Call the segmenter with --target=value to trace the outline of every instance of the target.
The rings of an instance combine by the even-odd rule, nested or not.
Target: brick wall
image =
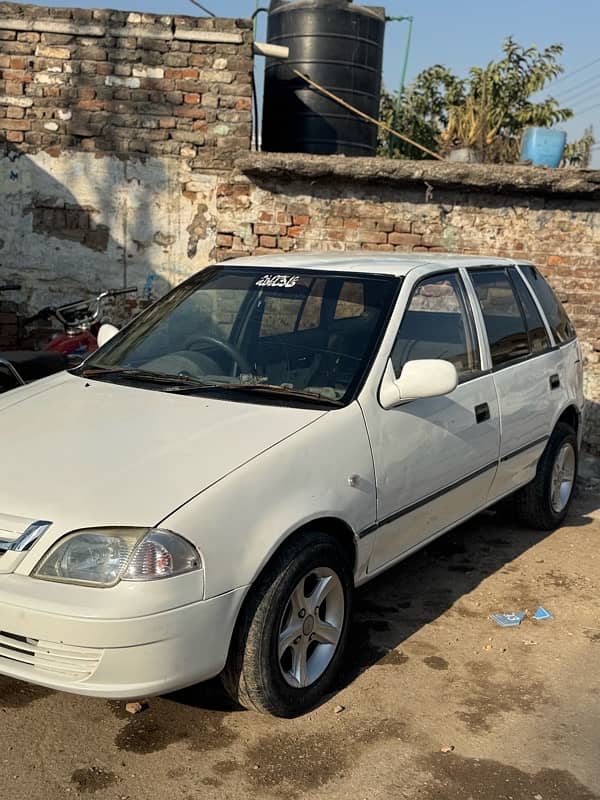
[[[250,21],[199,17],[163,16],[112,11],[46,7],[0,3],[0,139],[26,153],[43,148],[57,153],[69,147],[84,151],[180,156],[203,168],[229,163],[232,151],[248,150],[251,133],[252,30]]]
[[[59,9],[0,3],[0,282],[16,281],[25,288],[14,300],[28,310],[76,299],[109,288],[137,284],[141,299],[154,299],[210,262],[238,255],[315,250],[483,253],[535,260],[558,290],[578,328],[585,351],[588,399],[586,443],[600,453],[600,290],[596,289],[600,255],[600,172],[509,167],[249,153],[251,132],[252,35],[251,21],[153,15],[99,10]]]
[[[311,250],[486,254],[534,261],[554,286],[577,327],[585,354],[587,395],[586,444],[600,454],[600,244],[600,173],[583,171],[386,161],[379,159],[357,159],[260,154],[238,161],[239,171],[218,185],[215,247],[212,255],[217,260],[252,254],[279,254]]]

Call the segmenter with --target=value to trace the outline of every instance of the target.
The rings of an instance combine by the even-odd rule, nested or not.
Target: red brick
[[[201,100],[201,95],[197,93],[184,93],[183,100],[184,104],[199,104]]]
[[[274,217],[273,213],[264,211],[260,211],[258,218],[259,222],[269,223],[273,221]]]
[[[9,69],[3,71],[3,80],[24,83],[30,83],[33,79],[32,74],[27,72],[23,70],[13,70]]]
[[[421,243],[422,241],[422,236],[418,234],[402,233],[396,232],[389,234],[388,239],[389,243],[398,246],[412,247]]]
[[[14,143],[21,143],[24,138],[23,132],[10,130],[6,132],[6,141]]]
[[[310,217],[306,215],[293,215],[292,219],[295,226],[307,226],[310,222]]]
[[[241,98],[236,101],[234,106],[235,110],[240,110],[249,111],[252,107],[252,103],[251,98]]]
[[[23,83],[19,82],[11,81],[6,81],[6,95],[23,95]]]
[[[10,61],[10,68],[13,70],[24,70],[27,68],[27,64],[28,60],[24,57],[11,56]]]
[[[172,79],[181,80],[198,78],[199,73],[197,69],[189,68],[182,68],[178,69],[174,68],[167,68],[165,71],[165,79]]]
[[[2,123],[1,127],[9,131],[21,131],[30,130],[31,126],[31,121],[23,119],[5,119]]]
[[[388,237],[386,233],[382,231],[370,230],[359,230],[359,240],[364,243],[369,244],[384,244],[388,242]]]
[[[81,109],[91,111],[97,111],[104,110],[105,106],[103,102],[96,100],[80,100],[77,105]]]
[[[222,247],[229,247],[229,248],[233,246],[233,236],[226,234],[218,234],[216,238],[216,242],[217,246]]]
[[[277,239],[275,236],[265,235],[261,235],[260,238],[260,246],[267,248],[277,248]]]
[[[203,119],[206,117],[206,113],[201,107],[191,106],[184,106],[174,109],[174,114],[178,117],[190,118],[195,119]]]

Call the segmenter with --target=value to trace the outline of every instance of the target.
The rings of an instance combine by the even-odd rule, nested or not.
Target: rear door
[[[489,499],[505,495],[532,479],[540,456],[551,432],[556,409],[557,354],[553,349],[549,333],[527,286],[515,267],[469,269],[469,275],[475,290],[488,337],[494,382],[498,396],[502,426],[499,467]]]
[[[391,355],[394,372],[399,377],[405,362],[432,357],[449,360],[456,366],[460,382],[456,390],[447,396],[411,401],[389,410],[374,402],[365,403],[363,410],[372,444],[377,484],[378,530],[368,571],[373,572],[429,538],[473,513],[484,505],[496,470],[499,448],[499,415],[493,376],[482,371],[482,358],[476,328],[462,278],[458,271],[453,270],[421,278],[414,286]]]

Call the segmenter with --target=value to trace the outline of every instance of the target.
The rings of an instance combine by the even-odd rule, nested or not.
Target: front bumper
[[[135,699],[173,691],[213,677],[221,671],[225,664],[232,632],[246,589],[242,587],[219,597],[187,604],[175,609],[140,616],[106,619],[85,617],[47,611],[39,601],[26,607],[7,601],[7,591],[0,592],[0,674],[57,690],[92,696],[116,699]]]

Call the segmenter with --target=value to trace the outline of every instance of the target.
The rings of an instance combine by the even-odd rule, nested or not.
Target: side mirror
[[[446,395],[454,391],[458,384],[458,376],[455,366],[450,362],[439,359],[421,359],[407,362],[403,367],[400,377],[396,379],[391,360],[388,363],[380,391],[380,401],[382,406],[388,410],[406,401]]]
[[[114,337],[119,331],[118,327],[108,323],[104,323],[100,328],[97,335],[97,339],[98,347],[100,348]]]

